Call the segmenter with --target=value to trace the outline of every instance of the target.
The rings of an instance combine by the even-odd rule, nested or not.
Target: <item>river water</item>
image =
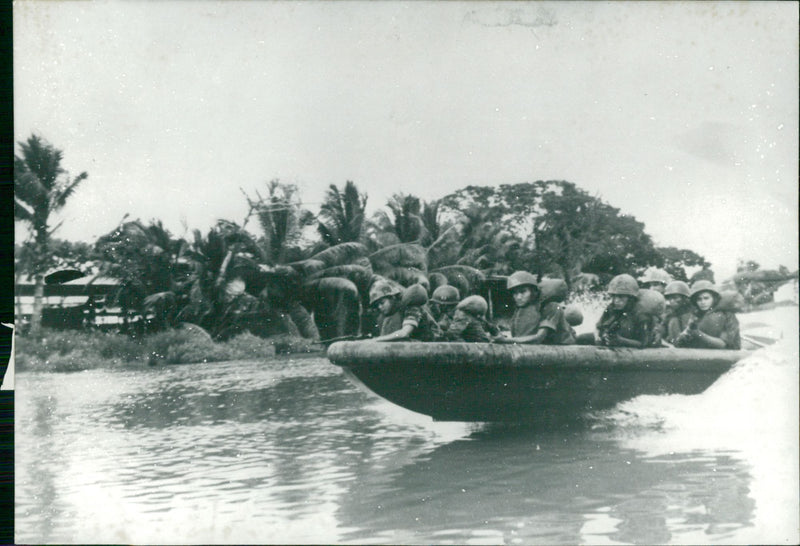
[[[319,357],[61,373],[18,373],[16,377],[16,542],[21,543],[411,543],[440,544],[729,544],[798,542],[798,388],[797,307],[779,308],[753,320],[778,324],[787,331],[780,343],[749,356],[699,396],[651,396],[634,399],[582,426],[545,430],[458,423],[439,423],[381,401],[351,385],[338,368]]]

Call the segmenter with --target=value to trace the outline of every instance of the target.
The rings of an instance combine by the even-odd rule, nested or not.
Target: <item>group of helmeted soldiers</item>
[[[698,280],[690,286],[685,282],[671,279],[665,271],[647,271],[640,284],[633,276],[626,274],[618,275],[609,282],[606,291],[611,300],[596,326],[596,332],[576,335],[574,327],[582,323],[584,315],[576,304],[567,304],[568,288],[564,279],[539,279],[527,271],[518,271],[508,276],[506,285],[514,301],[515,309],[507,330],[503,331],[487,318],[488,302],[480,295],[471,295],[462,299],[456,287],[448,285],[438,286],[429,297],[424,285],[415,284],[405,288],[391,280],[378,280],[371,286],[369,295],[370,305],[378,311],[380,332],[372,341],[451,341],[561,345],[596,345],[637,348],[660,347],[682,347],[720,349],[739,349],[741,345],[738,323],[732,297],[724,297],[710,280]]]

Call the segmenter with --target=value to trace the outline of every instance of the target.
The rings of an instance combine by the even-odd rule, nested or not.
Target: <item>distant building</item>
[[[122,323],[121,308],[109,305],[110,296],[118,289],[121,283],[118,279],[93,275],[86,276],[75,270],[56,270],[45,276],[42,321],[43,327],[62,329],[75,329],[90,325],[101,327],[115,327]],[[29,323],[33,311],[35,283],[30,276],[20,276],[15,283],[15,321],[20,328]]]

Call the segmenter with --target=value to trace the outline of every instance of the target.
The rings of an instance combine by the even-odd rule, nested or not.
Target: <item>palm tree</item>
[[[462,212],[460,245],[458,252],[457,264],[472,266],[489,274],[509,274],[512,268],[509,263],[520,245],[520,241],[506,230],[501,223],[492,222],[488,213],[475,205]]]
[[[399,193],[393,195],[387,202],[388,213],[385,209],[377,211],[370,223],[370,231],[369,242],[373,250],[395,244],[419,242],[425,234],[425,226],[421,216],[421,200],[416,196]]]
[[[61,165],[63,153],[41,137],[34,134],[25,141],[20,141],[21,157],[15,154],[14,173],[15,206],[14,211],[15,219],[28,223],[34,243],[35,259],[31,265],[31,270],[35,280],[34,304],[31,320],[31,333],[35,335],[40,333],[44,287],[44,275],[52,260],[52,254],[49,247],[52,234],[57,230],[60,224],[52,228],[49,223],[51,214],[62,208],[81,182],[89,177],[85,171],[71,179]]]
[[[248,216],[255,215],[263,231],[263,244],[268,262],[272,264],[282,264],[292,261],[293,255],[300,255],[299,245],[304,227],[311,224],[313,216],[310,212],[301,209],[296,185],[282,183],[277,180],[273,180],[268,183],[268,195],[265,197],[256,192],[256,199],[247,198],[250,209]]]
[[[461,243],[460,231],[462,222],[444,219],[448,209],[441,200],[434,200],[429,202],[424,202],[422,210],[421,219],[425,228],[425,235],[423,242],[427,252],[428,267],[432,269],[443,266],[453,264],[457,259]]]
[[[318,229],[323,241],[331,247],[341,243],[360,241],[362,234],[362,229],[367,198],[366,194],[360,194],[353,181],[347,181],[342,192],[334,185],[330,186],[327,192],[323,203],[320,208]]]
[[[173,238],[160,221],[152,221],[148,226],[137,220],[124,222],[113,231],[99,238],[95,245],[96,254],[101,258],[100,274],[116,278],[122,282],[114,298],[123,310],[126,324],[130,314],[139,318],[142,325],[150,312],[155,316],[156,326],[161,328],[172,325],[186,287],[186,279],[181,276],[181,268],[185,265],[180,261],[187,243],[183,240]]]

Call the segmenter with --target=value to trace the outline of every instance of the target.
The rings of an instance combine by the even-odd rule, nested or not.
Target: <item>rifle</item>
[[[373,337],[370,335],[347,335],[311,342],[314,344],[318,344],[328,346],[333,343],[340,341],[356,341],[370,339]]]
[[[620,313],[612,317],[612,319],[606,323],[602,325],[602,329],[599,329],[598,334],[600,345],[609,345],[611,339],[617,336],[620,329],[621,328],[622,314]]]

